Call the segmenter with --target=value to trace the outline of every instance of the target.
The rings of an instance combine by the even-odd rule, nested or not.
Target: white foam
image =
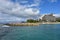
[[[1,27],[9,27],[11,26],[4,25]]]

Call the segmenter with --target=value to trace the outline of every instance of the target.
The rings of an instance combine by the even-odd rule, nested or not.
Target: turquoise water
[[[24,26],[18,27],[20,26],[14,27],[0,27],[0,40],[60,40],[60,24],[49,24],[51,25],[47,24],[49,25],[45,24],[44,25],[36,26]]]

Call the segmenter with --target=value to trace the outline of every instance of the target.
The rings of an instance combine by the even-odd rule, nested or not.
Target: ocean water
[[[0,26],[0,40],[60,40],[60,24],[43,24],[45,25],[33,26],[20,26],[10,27],[12,26],[8,27],[4,27]]]

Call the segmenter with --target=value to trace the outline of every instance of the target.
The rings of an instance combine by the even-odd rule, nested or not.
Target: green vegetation
[[[30,23],[35,23],[40,22],[38,20],[28,19],[27,22]]]
[[[57,20],[55,21],[60,22],[60,17],[55,19]]]

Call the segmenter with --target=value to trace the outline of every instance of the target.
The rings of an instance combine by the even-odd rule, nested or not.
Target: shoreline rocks
[[[7,24],[5,25],[14,26],[37,26],[41,24],[39,23],[9,23],[11,24]]]
[[[37,26],[41,24],[60,24],[60,22],[40,22],[42,23],[38,22],[40,23],[12,23],[6,24],[4,25],[13,26]]]

